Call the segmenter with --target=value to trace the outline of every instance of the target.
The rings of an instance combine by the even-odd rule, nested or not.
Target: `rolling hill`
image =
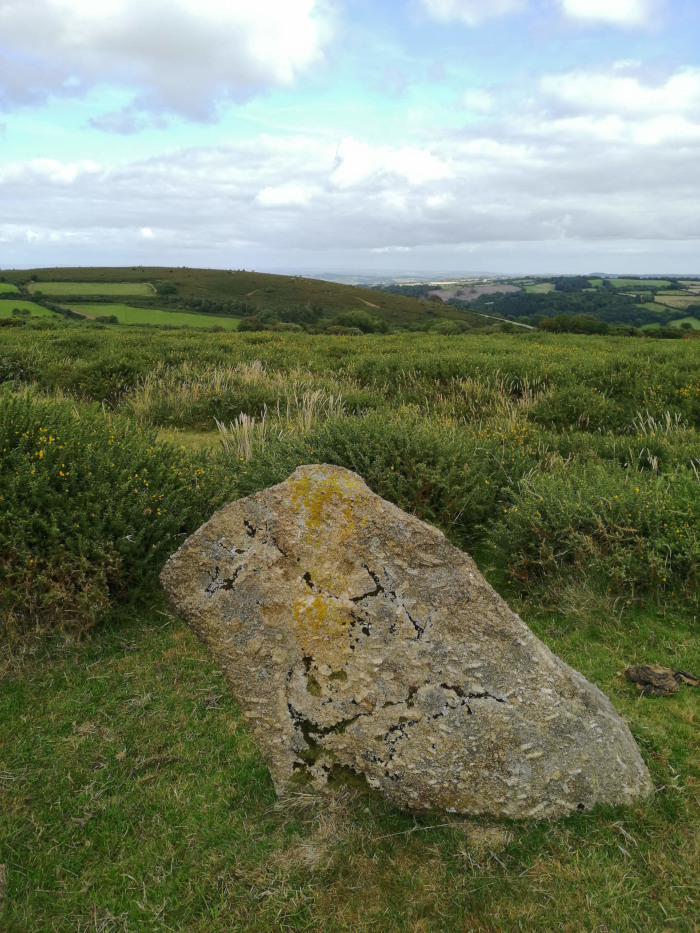
[[[200,310],[207,313],[218,313],[209,306],[223,303],[224,313],[255,315],[263,311],[278,312],[293,307],[315,306],[326,320],[350,311],[365,311],[390,325],[409,327],[421,326],[442,320],[460,322],[472,327],[485,325],[485,318],[440,303],[299,276],[279,275],[238,270],[225,270],[133,266],[129,267],[104,267],[40,268],[25,270],[6,270],[2,273],[7,282],[26,287],[35,296],[39,291],[44,298],[75,306],[79,301],[114,300],[168,310]],[[152,297],[134,296],[134,285],[148,283],[155,288]],[[117,283],[125,287],[120,295]],[[76,286],[73,294],[69,282]]]

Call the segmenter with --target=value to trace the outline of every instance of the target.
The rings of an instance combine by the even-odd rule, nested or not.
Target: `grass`
[[[696,317],[686,317],[672,322],[670,326],[679,327],[685,323],[689,323],[694,330],[700,330],[700,320]]]
[[[528,617],[532,627],[563,657],[600,685],[630,722],[649,762],[658,791],[656,797],[631,809],[602,810],[549,824],[473,821],[448,816],[416,817],[388,808],[381,800],[339,790],[334,797],[316,800],[302,795],[280,803],[237,706],[203,647],[156,602],[143,619],[121,622],[86,644],[29,647],[7,662],[0,688],[0,740],[4,752],[0,783],[0,860],[7,870],[7,888],[0,915],[3,933],[131,930],[224,933],[231,931],[371,931],[417,933],[608,930],[617,932],[693,931],[700,887],[698,697],[688,688],[674,698],[643,700],[617,673],[625,664],[644,659],[688,667],[698,660],[698,629],[682,613],[621,615],[585,592],[570,593],[575,609],[556,616]]]
[[[691,295],[669,294],[659,293],[656,298],[656,302],[665,306],[677,309],[685,309],[692,305],[700,305],[700,297],[697,295]]]
[[[552,283],[541,283],[537,284],[524,285],[525,292],[540,294],[551,292],[555,290],[555,285]]]
[[[12,311],[16,308],[23,310],[27,310],[33,315],[45,317],[56,317],[54,313],[47,309],[30,301],[13,299],[0,299],[0,318],[12,317]]]
[[[0,294],[6,294],[10,293],[15,294],[20,292],[17,286],[13,284],[5,282],[0,282]]]
[[[700,883],[700,691],[687,687],[671,698],[642,698],[621,674],[628,664],[656,662],[696,672],[700,669],[698,497],[700,406],[700,341],[650,341],[527,334],[352,336],[162,330],[54,319],[0,328],[0,379],[7,384],[0,449],[0,838],[0,929],[5,933],[121,933],[267,933],[273,931],[417,933],[551,933],[689,933],[697,929]],[[167,553],[221,503],[279,481],[300,462],[336,462],[358,470],[378,494],[434,524],[473,554],[491,582],[547,645],[601,688],[632,727],[658,791],[630,809],[602,809],[543,824],[412,816],[340,787],[332,797],[276,799],[265,767],[230,692],[202,645],[165,608],[154,578]],[[48,638],[15,622],[26,605]]]
[[[606,280],[615,288],[623,289],[632,292],[648,289],[665,287],[671,284],[669,280],[655,279],[634,279],[610,278]],[[591,285],[601,287],[604,281],[599,278],[590,279]]]
[[[172,429],[162,428],[157,435],[160,443],[173,443],[177,448],[191,451],[210,450],[217,450],[221,445],[221,434],[219,430],[207,432],[201,431],[190,431],[179,429]]]
[[[685,317],[685,318],[674,320],[667,326],[678,328],[684,323],[690,323],[693,330],[697,330],[700,329],[700,320],[694,317]],[[661,325],[657,322],[644,325],[641,329],[646,330],[655,330],[659,329]]]
[[[30,292],[39,291],[48,296],[55,297],[70,295],[75,296],[79,295],[94,296],[102,295],[107,296],[150,296],[154,294],[154,287],[149,282],[98,282],[76,281],[42,281],[30,283],[28,287]]]
[[[92,317],[109,316],[113,315],[117,317],[120,324],[129,325],[150,325],[154,326],[207,328],[220,327],[226,330],[237,330],[239,319],[225,316],[211,315],[153,309],[136,308],[121,304],[97,304],[81,303],[70,306],[77,313]]]

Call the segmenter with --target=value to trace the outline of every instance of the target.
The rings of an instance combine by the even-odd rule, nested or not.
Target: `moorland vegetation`
[[[298,930],[467,931],[693,930],[699,885],[700,791],[698,697],[688,688],[670,699],[640,698],[619,672],[629,663],[656,662],[693,670],[700,660],[697,619],[700,576],[700,341],[477,331],[465,335],[268,331],[214,333],[111,324],[51,315],[7,317],[0,331],[0,640],[3,646],[0,674],[0,878],[0,927],[10,933],[30,930]],[[376,493],[441,528],[454,543],[470,551],[489,578],[545,642],[605,691],[629,722],[651,769],[658,793],[629,810],[599,809],[551,825],[412,816],[345,788],[324,802],[301,795],[280,803],[236,707],[204,651],[163,605],[156,577],[166,557],[220,505],[284,479],[298,464],[332,462],[358,471]]]

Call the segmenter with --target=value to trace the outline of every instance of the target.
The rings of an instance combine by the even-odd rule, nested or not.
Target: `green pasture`
[[[653,279],[630,279],[610,278],[606,280],[614,287],[632,292],[648,289],[665,287],[671,284],[669,280]],[[591,285],[602,287],[603,283],[603,279],[599,278],[590,279]]]
[[[57,317],[54,313],[43,307],[30,301],[11,299],[0,299],[0,317],[11,317],[13,309],[17,308],[30,311],[32,315],[47,317]]]
[[[700,321],[698,318],[689,316],[672,322],[670,326],[679,327],[685,323],[689,323],[693,329],[697,330],[700,329]]]
[[[667,326],[675,328],[680,328],[682,324],[689,323],[694,330],[700,329],[700,320],[694,317],[686,317],[684,318],[672,321]],[[641,330],[658,330],[661,326],[658,322],[647,324],[642,326]]]
[[[4,282],[0,282],[0,294],[15,294],[20,292],[17,286],[11,283]]]
[[[700,295],[676,293],[658,293],[656,297],[656,302],[668,307],[675,309],[679,309],[683,310],[692,305],[700,306]]]
[[[202,328],[221,327],[227,330],[237,330],[239,319],[231,317],[152,309],[135,308],[124,304],[81,303],[71,305],[71,311],[91,317],[110,316],[115,314],[120,324]]]
[[[537,284],[530,284],[524,286],[525,291],[529,293],[542,294],[551,292],[555,290],[555,287],[553,283],[541,283]]]
[[[51,297],[86,295],[91,296],[103,295],[108,296],[151,296],[156,293],[154,289],[149,283],[141,282],[100,282],[72,281],[35,281],[28,286],[30,292],[40,291],[45,295]]]

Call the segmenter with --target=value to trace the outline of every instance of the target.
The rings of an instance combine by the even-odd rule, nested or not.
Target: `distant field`
[[[9,283],[0,283],[0,294],[15,293],[20,292],[16,285]]]
[[[43,316],[54,316],[54,313],[45,308],[30,301],[23,300],[7,299],[4,300],[0,299],[0,317],[4,318],[12,316],[12,312],[14,308],[29,310],[32,315]]]
[[[669,293],[668,295],[664,294],[658,294],[656,298],[657,303],[677,309],[684,309],[694,304],[700,306],[700,295],[684,295],[676,293]]]
[[[555,285],[552,283],[542,283],[536,284],[526,285],[524,288],[527,293],[547,293],[551,292],[555,290]]]
[[[678,320],[672,322],[671,326],[675,327],[679,327],[685,323],[690,323],[693,329],[700,330],[700,319],[693,317],[688,317]]]
[[[240,319],[230,317],[179,312],[168,312],[155,309],[145,309],[132,307],[121,304],[86,303],[72,305],[70,309],[79,314],[83,314],[89,317],[108,316],[115,315],[118,319],[119,323],[128,325],[141,324],[160,326],[169,326],[205,328],[220,326],[228,330],[237,330]]]
[[[137,296],[154,295],[154,288],[148,283],[120,282],[111,283],[67,281],[69,282],[51,281],[47,282],[39,281],[32,283],[29,287],[29,292],[40,291],[44,294],[53,296],[76,295]]]
[[[688,317],[670,322],[669,327],[679,328],[684,323],[690,323],[694,330],[700,330],[700,320],[693,317]],[[653,323],[647,324],[641,327],[642,330],[658,330],[661,325],[657,322]]]
[[[607,279],[613,287],[630,291],[664,287],[670,284],[669,280],[659,280],[645,279],[641,280],[621,279]],[[599,287],[603,285],[603,280],[599,278],[590,279],[591,284]]]

